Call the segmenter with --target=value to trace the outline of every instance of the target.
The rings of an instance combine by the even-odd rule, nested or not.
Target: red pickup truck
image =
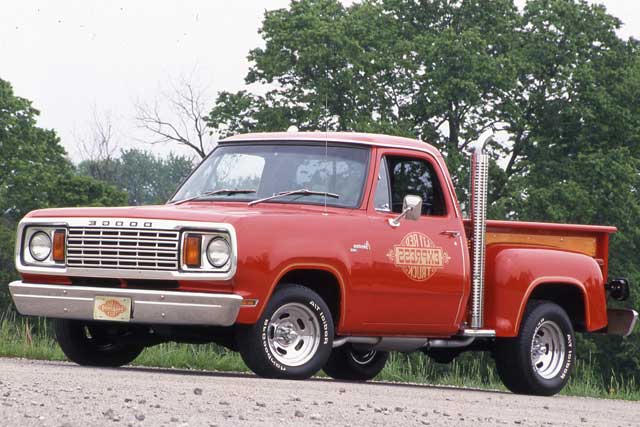
[[[489,351],[495,358],[498,373],[510,391],[551,396],[565,385],[575,362],[574,331],[629,335],[638,317],[632,309],[607,309],[607,298],[626,300],[630,286],[624,278],[607,281],[608,241],[614,227],[496,221],[486,220],[487,157],[479,146],[473,157],[471,219],[464,220],[442,155],[430,144],[398,137],[352,133],[268,133],[241,135],[226,139],[196,168],[166,205],[145,207],[48,209],[31,212],[19,223],[15,260],[22,279],[9,285],[18,312],[54,318],[57,341],[68,358],[82,365],[119,366],[133,361],[144,348],[164,341],[215,342],[238,351],[250,369],[263,377],[305,379],[322,370],[336,379],[369,380],[382,371],[390,351],[420,351],[440,362],[449,362],[463,351]]]

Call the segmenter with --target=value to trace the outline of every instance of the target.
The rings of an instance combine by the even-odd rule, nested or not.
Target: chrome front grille
[[[72,267],[153,270],[178,270],[179,236],[179,231],[146,229],[124,228],[72,227],[68,229],[67,246],[67,266]]]

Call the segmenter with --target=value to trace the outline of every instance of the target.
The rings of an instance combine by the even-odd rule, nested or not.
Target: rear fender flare
[[[586,291],[583,283],[572,277],[564,276],[549,276],[547,277],[541,277],[533,281],[529,286],[525,295],[525,296],[521,302],[515,326],[516,335],[520,328],[521,322],[528,303],[535,290],[545,285],[554,285],[560,287],[571,287],[579,290],[584,307],[584,318],[586,323],[590,317],[590,306]]]
[[[485,314],[485,327],[496,330],[496,336],[511,337],[518,335],[520,323],[528,302],[535,289],[548,284],[570,286],[578,289],[583,300],[585,330],[591,331],[603,328],[607,325],[606,303],[602,273],[596,261],[587,255],[548,248],[525,247],[509,245],[492,245],[487,248],[487,260],[485,298],[486,307]]]

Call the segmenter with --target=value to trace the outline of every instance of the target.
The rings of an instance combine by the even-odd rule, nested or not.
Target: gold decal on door
[[[423,281],[427,280],[446,265],[450,260],[449,254],[441,248],[436,246],[434,242],[425,234],[418,232],[411,232],[404,236],[400,244],[396,245],[387,253],[387,257],[411,279],[417,281]]]

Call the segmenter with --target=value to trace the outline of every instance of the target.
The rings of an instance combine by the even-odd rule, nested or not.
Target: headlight
[[[181,270],[187,272],[216,273],[233,270],[235,261],[235,252],[232,247],[231,238],[229,234],[224,233],[214,230],[208,231],[190,230],[184,232],[181,239],[180,252],[181,261],[180,266]]]
[[[34,259],[38,261],[42,261],[46,260],[49,256],[52,248],[52,244],[50,236],[46,233],[42,231],[39,231],[33,234],[29,242],[29,250],[31,255]]]
[[[231,254],[231,250],[230,246],[225,239],[218,237],[210,241],[207,247],[206,253],[208,261],[215,267],[218,268],[222,267],[229,261]]]

